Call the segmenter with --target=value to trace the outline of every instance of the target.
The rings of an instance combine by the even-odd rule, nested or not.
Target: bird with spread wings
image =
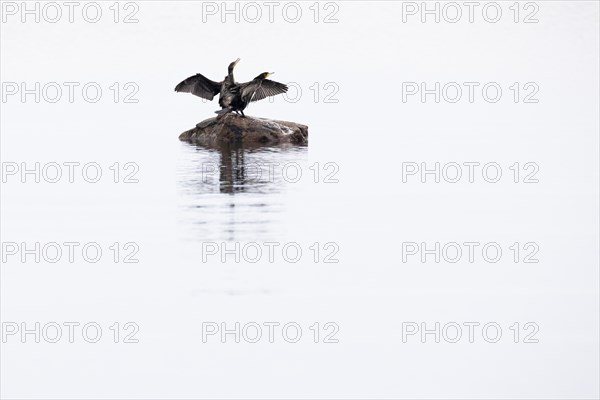
[[[209,79],[199,73],[184,80],[175,87],[175,92],[184,92],[192,94],[211,101],[219,93],[219,104],[222,110],[216,111],[218,118],[230,112],[241,113],[242,117],[245,117],[244,110],[250,102],[258,101],[270,96],[273,96],[287,92],[288,87],[284,84],[267,79],[272,73],[266,72],[259,75],[251,81],[244,83],[236,83],[233,76],[233,70],[240,59],[238,59],[230,64],[228,70],[228,75],[220,82],[216,82]]]

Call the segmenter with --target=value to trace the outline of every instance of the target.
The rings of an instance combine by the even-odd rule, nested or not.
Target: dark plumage
[[[240,60],[239,58],[228,66],[228,74],[222,82],[216,82],[209,79],[199,73],[186,79],[178,84],[175,88],[175,92],[187,92],[208,100],[213,100],[215,95],[221,93],[219,100],[220,105],[224,107],[221,103],[230,95],[229,91],[231,87],[236,85],[233,74],[233,70]]]
[[[269,96],[273,96],[287,92],[288,88],[286,85],[267,79],[265,79],[273,73],[264,72],[249,82],[240,84],[239,84],[232,88],[232,92],[233,96],[229,104],[221,110],[216,112],[220,117],[232,111],[239,111],[244,116],[243,110],[247,107],[250,102],[259,101]]]
[[[201,74],[197,74],[184,80],[175,87],[175,91],[180,92],[187,92],[211,101],[216,94],[220,93],[219,104],[222,109],[216,112],[220,117],[232,111],[239,112],[244,116],[243,110],[247,107],[250,102],[259,101],[269,96],[273,96],[287,92],[288,88],[286,85],[267,79],[272,73],[265,72],[256,77],[252,81],[240,84],[236,83],[233,76],[233,69],[239,61],[239,59],[229,65],[228,74],[222,82],[215,82],[205,77]]]

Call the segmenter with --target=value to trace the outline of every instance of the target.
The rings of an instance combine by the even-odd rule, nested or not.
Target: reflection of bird
[[[201,74],[197,74],[186,79],[180,83],[175,87],[175,91],[180,92],[187,92],[211,101],[216,94],[220,93],[219,104],[222,109],[217,112],[218,118],[232,111],[239,112],[244,116],[243,111],[250,102],[257,101],[267,97],[287,92],[288,87],[286,85],[266,79],[271,73],[265,73],[261,74],[251,81],[240,84],[236,83],[233,76],[233,69],[240,60],[239,58],[228,66],[228,74],[222,82],[215,82],[205,77]]]
[[[236,85],[232,89],[233,97],[229,103],[225,106],[221,104],[223,110],[217,111],[219,117],[232,111],[240,111],[243,117],[244,115],[243,111],[250,102],[261,100],[269,96],[273,96],[287,92],[288,88],[286,85],[267,79],[266,78],[274,73],[264,72],[249,82]]]
[[[216,82],[209,79],[200,74],[199,73],[186,79],[178,84],[175,88],[175,92],[187,92],[208,100],[213,100],[214,96],[220,93],[219,102],[222,108],[227,107],[233,96],[231,90],[236,84],[233,74],[233,70],[240,60],[239,57],[237,60],[231,63],[228,68],[228,74],[222,82]]]

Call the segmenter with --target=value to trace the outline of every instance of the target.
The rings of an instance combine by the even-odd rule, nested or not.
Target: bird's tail
[[[228,113],[232,111],[232,109],[231,107],[227,107],[222,109],[214,112],[217,114],[218,114],[217,117],[218,120]]]

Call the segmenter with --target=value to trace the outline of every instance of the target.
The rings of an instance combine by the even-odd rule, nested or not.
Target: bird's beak
[[[268,77],[274,74],[274,72],[269,72],[268,74],[267,72],[267,77]]]
[[[234,67],[239,63],[240,59],[239,57],[233,64],[234,64]]]

